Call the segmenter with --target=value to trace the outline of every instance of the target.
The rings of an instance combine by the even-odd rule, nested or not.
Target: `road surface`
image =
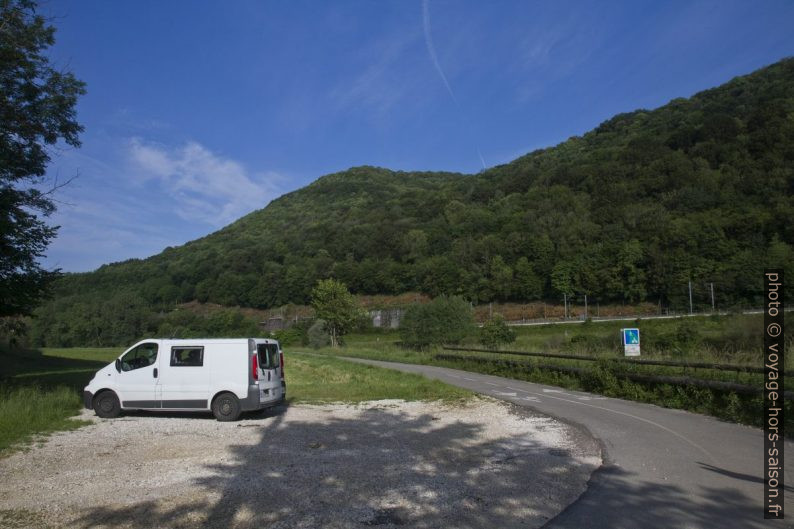
[[[605,464],[593,474],[587,492],[544,527],[577,529],[600,528],[654,529],[659,528],[794,528],[794,486],[786,486],[785,497],[786,520],[764,520],[763,515],[763,433],[761,429],[724,422],[711,417],[634,402],[505,378],[439,367],[347,358],[353,361],[420,374],[460,387],[527,407],[587,429],[603,446]],[[794,483],[794,443],[787,442],[785,472],[789,483]]]

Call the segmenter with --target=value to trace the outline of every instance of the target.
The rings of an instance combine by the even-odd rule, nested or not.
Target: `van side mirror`
[[[120,359],[117,358],[115,361],[115,367],[118,373],[119,372],[120,374],[121,370],[121,364]]]

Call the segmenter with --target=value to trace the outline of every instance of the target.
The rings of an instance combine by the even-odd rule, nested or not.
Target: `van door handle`
[[[158,369],[156,368],[154,368],[153,372],[153,376],[154,378],[158,378]]]

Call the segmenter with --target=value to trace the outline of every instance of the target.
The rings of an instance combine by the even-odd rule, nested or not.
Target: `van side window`
[[[158,345],[155,343],[144,343],[125,354],[121,359],[121,367],[122,371],[129,371],[150,366],[156,362],[158,350]]]
[[[171,361],[169,365],[179,367],[192,367],[203,366],[203,346],[185,346],[183,347],[172,347],[171,354]]]

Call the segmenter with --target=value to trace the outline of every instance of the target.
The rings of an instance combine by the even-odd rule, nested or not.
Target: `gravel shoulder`
[[[480,397],[460,406],[434,402],[375,401],[352,405],[294,405],[235,423],[218,423],[206,415],[134,414],[111,420],[96,419],[87,409],[81,417],[94,423],[79,430],[54,434],[44,444],[0,460],[0,526],[87,527],[263,527],[282,528],[445,527],[540,527],[585,491],[591,473],[601,465],[601,449],[591,437],[569,425],[493,399]]]

